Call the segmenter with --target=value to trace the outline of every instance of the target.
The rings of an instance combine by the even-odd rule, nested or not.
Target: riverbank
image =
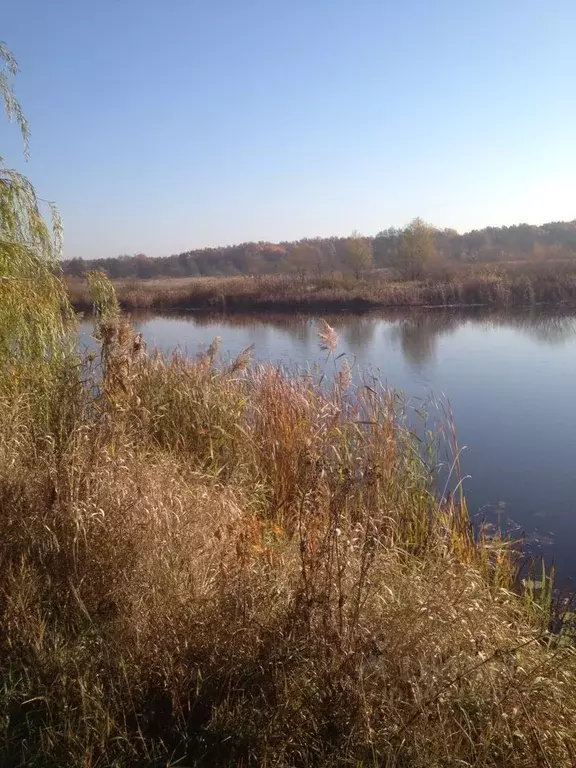
[[[358,311],[377,308],[480,305],[498,307],[526,306],[536,304],[561,304],[576,305],[576,266],[568,262],[554,263],[465,266],[454,266],[431,274],[425,279],[414,281],[397,280],[392,273],[377,271],[358,280],[349,275],[334,274],[322,277],[277,275],[277,276],[143,280],[119,280],[115,285],[120,304],[125,310],[188,310],[242,312],[256,311],[303,312]],[[91,305],[85,281],[69,278],[68,285],[73,304],[79,311],[90,311]]]
[[[434,452],[427,453],[407,425],[398,396],[377,383],[355,389],[347,365],[338,360],[337,335],[328,325],[319,327],[319,341],[336,376],[329,389],[310,379],[251,364],[249,349],[225,366],[218,363],[218,343],[198,358],[146,356],[129,327],[110,321],[101,327],[103,370],[72,364],[23,397],[4,392],[0,416],[1,571],[0,578],[1,760],[4,765],[101,765],[338,766],[368,764],[391,766],[467,765],[482,768],[569,765],[576,748],[576,662],[571,644],[548,634],[549,595],[518,597],[512,549],[497,539],[473,541],[465,503],[457,496],[439,503],[435,485]]]

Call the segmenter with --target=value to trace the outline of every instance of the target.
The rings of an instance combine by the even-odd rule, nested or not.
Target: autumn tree
[[[422,274],[424,267],[436,259],[437,255],[436,234],[436,229],[421,218],[414,218],[401,233],[400,242],[397,254],[397,261],[396,265],[402,275],[409,279],[418,279]]]
[[[355,231],[347,240],[345,246],[346,260],[347,264],[354,273],[357,279],[359,279],[363,271],[370,268],[373,263],[373,258],[372,247],[368,240]]]
[[[299,278],[303,280],[306,274],[312,271],[318,264],[320,257],[317,247],[307,242],[301,242],[288,253],[286,261],[290,271],[298,273]]]
[[[377,233],[373,241],[373,256],[376,267],[388,267],[392,265],[396,262],[399,245],[402,233],[402,229],[391,227]]]
[[[31,182],[22,174],[8,167],[0,157],[0,397],[8,390],[14,392],[17,386],[35,386],[38,394],[41,389],[40,382],[48,383],[50,379],[58,376],[67,344],[72,314],[60,268],[61,225],[56,212],[52,207],[52,226],[46,223],[42,215],[42,201],[38,198]],[[28,127],[12,88],[12,79],[18,72],[16,61],[9,50],[0,42],[0,100],[3,100],[8,118],[18,124],[24,143],[24,153],[28,155]]]

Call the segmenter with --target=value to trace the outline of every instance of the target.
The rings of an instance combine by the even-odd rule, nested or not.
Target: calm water
[[[460,446],[467,446],[462,457],[463,472],[471,477],[464,482],[471,513],[491,519],[500,513],[529,535],[535,551],[541,546],[555,558],[559,571],[566,575],[576,576],[576,420],[574,396],[576,377],[576,314],[536,311],[492,313],[485,310],[444,312],[432,310],[427,312],[324,316],[340,334],[339,352],[344,352],[360,366],[378,369],[391,386],[404,390],[409,398],[427,398],[431,393],[448,398],[454,413]],[[192,314],[134,318],[150,346],[167,350],[178,347],[194,353],[220,335],[222,352],[232,356],[254,343],[254,358],[301,366],[325,361],[316,336],[316,318],[276,316],[209,317]]]

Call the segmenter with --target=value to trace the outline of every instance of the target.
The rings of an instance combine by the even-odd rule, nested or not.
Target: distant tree
[[[303,281],[306,274],[312,271],[318,259],[318,250],[312,245],[305,242],[300,242],[288,253],[286,261],[289,271],[296,272]]]
[[[459,254],[458,247],[459,236],[456,230],[448,228],[445,228],[441,230],[436,230],[436,244],[439,257],[445,260],[453,260],[457,259]]]
[[[381,267],[387,267],[393,265],[396,261],[400,241],[402,232],[399,228],[391,227],[379,232],[374,239],[373,244],[373,255],[376,266]]]
[[[135,255],[134,259],[136,266],[136,274],[139,279],[149,279],[156,276],[159,273],[156,267],[155,260],[151,259],[144,254],[142,253]]]
[[[314,272],[318,278],[321,278],[326,270],[330,268],[330,260],[331,254],[330,249],[325,249],[321,240],[317,238],[315,241],[307,243],[309,249],[311,266]]]
[[[79,258],[75,258],[68,261],[66,271],[70,276],[81,278],[85,276],[87,271],[86,268],[86,263],[83,259]]]
[[[353,232],[351,237],[346,240],[346,259],[348,267],[352,269],[357,279],[359,279],[363,271],[371,267],[373,263],[373,255],[371,245],[366,238],[362,237],[359,233]]]
[[[421,218],[414,218],[401,234],[396,266],[404,276],[410,279],[416,279],[421,277],[424,267],[437,257],[436,229]]]
[[[317,237],[316,238],[300,241],[297,247],[303,249],[303,253],[308,269],[313,272],[320,279],[326,272],[334,269],[336,262],[336,252],[332,241]]]
[[[73,260],[61,264],[67,275],[92,270],[103,271],[111,278],[130,278],[140,276],[172,276],[274,273],[296,273],[302,277],[313,273],[320,277],[328,271],[338,269],[351,270],[359,274],[373,263],[378,267],[395,266],[409,277],[418,277],[430,255],[446,262],[479,263],[515,260],[567,259],[576,256],[576,222],[551,222],[541,226],[519,225],[504,227],[490,227],[461,234],[452,229],[437,230],[416,219],[405,230],[392,228],[381,231],[372,239],[354,235],[350,238],[335,237],[306,239],[295,242],[271,243],[267,242],[245,243],[224,247],[199,249],[161,258],[148,258],[145,264],[140,256],[124,256],[84,261],[84,267]],[[429,243],[424,249],[417,247],[417,241]],[[426,227],[430,229],[430,237],[423,237]],[[434,256],[433,239],[437,248]]]
[[[287,253],[285,248],[276,244],[270,243],[263,243],[261,247],[261,251],[264,264],[264,272],[272,273],[284,270],[284,261]]]
[[[188,268],[187,275],[190,276],[196,277],[200,275],[200,273],[197,262],[195,258],[190,258],[187,264]]]
[[[260,245],[255,243],[246,244],[244,256],[244,272],[250,274],[261,274],[265,269],[265,265]]]
[[[323,240],[322,246],[323,258],[323,267],[329,271],[333,271],[337,266],[337,251],[333,239]]]

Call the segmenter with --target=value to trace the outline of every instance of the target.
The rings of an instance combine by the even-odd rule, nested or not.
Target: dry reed
[[[79,371],[84,386],[67,386],[59,393],[61,423],[39,432],[25,398],[0,403],[0,662],[3,682],[0,697],[0,764],[8,766],[149,766],[154,765],[287,766],[444,766],[569,768],[576,753],[576,662],[571,644],[547,633],[541,607],[513,593],[514,562],[506,543],[474,541],[463,501],[437,498],[432,469],[406,422],[396,394],[378,386],[353,385],[347,367],[327,386],[265,366],[249,366],[249,349],[227,367],[216,364],[217,344],[196,359],[141,354],[141,342],[123,324],[104,332],[100,371]],[[320,330],[333,354],[333,330],[327,325]]]
[[[451,264],[436,267],[420,280],[402,280],[390,270],[379,270],[358,281],[350,275],[336,273],[322,277],[309,276],[305,281],[289,275],[227,277],[143,280],[118,280],[115,285],[120,303],[127,310],[158,310],[181,309],[234,312],[259,311],[327,311],[341,309],[366,309],[374,307],[398,307],[480,305],[496,307],[526,306],[543,303],[552,304],[574,304],[576,300],[576,266],[570,261],[556,262],[467,265]],[[69,277],[68,283],[71,298],[77,309],[90,312],[92,304],[84,283]]]

